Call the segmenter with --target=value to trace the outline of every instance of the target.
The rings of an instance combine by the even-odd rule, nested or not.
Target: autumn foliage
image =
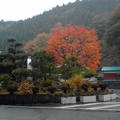
[[[39,34],[32,40],[28,41],[24,47],[24,49],[28,51],[41,49],[45,47],[47,43],[48,39],[48,35],[45,33],[41,33]]]
[[[27,80],[23,80],[19,85],[18,87],[18,91],[22,94],[32,94],[32,90],[34,87],[34,85],[32,81]]]
[[[49,37],[48,46],[47,44],[46,50],[47,52],[53,55],[58,63],[62,63],[66,57],[70,56],[74,56],[73,55],[78,57],[79,61],[80,62],[86,67],[92,68],[91,69],[91,70],[95,71],[100,63],[101,54],[100,51],[100,42],[97,37],[94,29],[90,30],[86,27],[82,27],[75,25],[76,26],[67,25],[64,29],[63,27],[56,29],[57,28],[53,29],[53,30]]]

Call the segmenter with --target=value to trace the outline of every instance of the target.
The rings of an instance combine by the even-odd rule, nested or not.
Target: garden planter
[[[99,101],[103,102],[106,101],[110,101],[111,99],[111,95],[109,94],[105,95],[99,95]]]
[[[80,102],[85,103],[96,102],[96,96],[80,96]]]
[[[61,104],[75,104],[76,102],[76,97],[75,96],[73,97],[61,97]]]
[[[110,98],[111,100],[115,100],[117,97],[117,95],[115,94],[110,94]]]

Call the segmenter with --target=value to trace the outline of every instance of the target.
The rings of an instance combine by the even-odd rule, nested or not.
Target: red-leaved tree
[[[48,46],[47,44],[46,50],[47,52],[53,55],[58,63],[62,63],[66,57],[71,56],[73,55],[78,57],[80,63],[81,62],[85,67],[89,67],[91,70],[95,71],[100,63],[101,54],[100,51],[100,42],[97,37],[94,29],[90,30],[86,27],[82,27],[75,25],[76,26],[67,25],[65,28],[61,27],[62,28],[57,28],[53,29],[53,30],[49,37]]]

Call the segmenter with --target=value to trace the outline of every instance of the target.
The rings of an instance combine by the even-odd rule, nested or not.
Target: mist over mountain
[[[97,17],[98,16],[102,14],[107,14],[112,12],[112,11],[120,1],[118,0],[85,0],[81,1],[77,0],[77,1],[73,3],[69,3],[68,5],[64,5],[61,7],[57,6],[51,10],[39,15],[33,17],[25,20],[15,21],[17,22],[11,21],[6,22],[2,21],[4,20],[0,21],[0,49],[4,49],[7,44],[7,39],[11,37],[13,37],[17,39],[17,41],[24,43],[25,43],[30,40],[31,40],[38,34],[43,32],[48,33],[57,22],[61,22],[65,27],[66,24],[70,24],[74,25],[74,24],[83,26],[94,27],[93,23],[94,23]],[[96,27],[95,25],[96,29],[98,26]]]

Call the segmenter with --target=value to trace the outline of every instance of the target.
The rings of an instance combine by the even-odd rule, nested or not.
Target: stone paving
[[[74,105],[64,106],[63,109],[79,110],[86,110],[89,111],[87,110],[92,111],[109,111],[116,112],[120,112],[120,102],[104,102],[102,103],[94,103],[79,105]]]
[[[11,108],[22,109],[48,109],[53,110],[51,109],[62,110],[77,110],[81,111],[79,110],[83,111],[81,110],[86,111],[84,110],[89,111],[87,110],[92,111],[107,111],[120,112],[120,102],[97,102],[99,103],[94,103],[80,104],[69,105],[55,106],[1,106],[2,109],[2,107],[5,108],[9,108],[13,109]]]
[[[66,105],[56,106],[13,106],[1,105],[0,108],[0,120],[120,120],[120,102],[119,91],[117,91],[118,93],[118,98],[116,101],[106,102],[91,103],[83,104]]]
[[[120,105],[120,103],[108,103],[108,102],[105,104],[101,104],[97,103],[97,104],[92,103],[92,104],[77,105],[70,105],[58,107],[57,108],[53,107],[31,107],[23,106],[25,107],[15,106],[0,106],[0,120],[120,120],[120,112],[115,112],[114,110],[110,111],[110,110],[107,112],[103,110],[104,108],[101,109],[100,107],[108,106],[104,109],[110,109],[115,107],[115,109],[120,109],[118,106]],[[99,108],[99,110],[95,110],[98,108]],[[95,109],[90,109],[90,108],[94,108]],[[83,109],[78,109],[81,108]],[[85,109],[87,108],[88,110]],[[103,111],[100,111],[101,110]]]

